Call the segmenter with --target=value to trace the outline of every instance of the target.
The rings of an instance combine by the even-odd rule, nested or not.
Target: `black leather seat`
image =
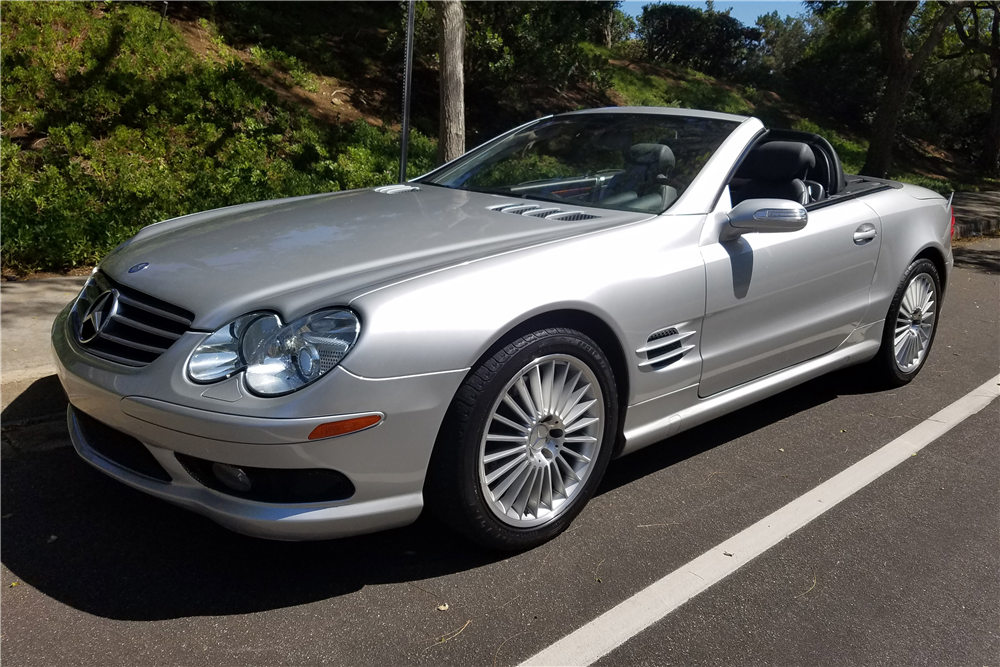
[[[732,193],[733,204],[750,199],[765,198],[787,199],[805,205],[811,201],[809,189],[804,180],[807,176],[809,170],[815,167],[815,156],[811,148],[805,143],[781,141],[773,141],[757,147],[745,158],[733,180],[746,179],[746,183]]]
[[[616,187],[619,193],[603,199],[602,204],[609,205],[618,205],[631,209],[659,213],[679,197],[676,189],[662,182],[676,166],[676,160],[672,151],[668,146],[660,144],[636,144],[631,146],[626,156],[626,169],[621,181]]]

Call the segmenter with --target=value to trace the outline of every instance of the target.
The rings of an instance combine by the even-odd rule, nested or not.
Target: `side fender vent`
[[[586,213],[582,211],[567,211],[554,207],[543,207],[539,205],[531,204],[523,204],[510,203],[489,207],[489,210],[529,217],[535,217],[559,220],[570,222],[599,218],[600,216]]]
[[[694,335],[695,331],[679,332],[675,326],[654,331],[648,338],[645,346],[636,351],[641,360],[638,366],[643,370],[659,371],[678,361],[695,347],[691,344],[685,344],[686,340]]]
[[[393,184],[395,185],[390,185],[374,188],[374,191],[383,194],[397,194],[415,191],[419,191],[420,187],[404,184]]]

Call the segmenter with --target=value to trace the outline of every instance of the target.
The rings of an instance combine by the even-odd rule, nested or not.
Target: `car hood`
[[[562,206],[563,210],[582,210],[597,217],[579,222],[518,215],[489,210],[489,206],[526,201],[505,197],[422,185],[420,190],[393,194],[360,190],[243,205],[181,217],[147,227],[101,262],[101,269],[116,281],[195,312],[194,329],[213,330],[239,315],[258,309],[275,311],[287,320],[324,306],[343,305],[356,295],[406,278],[499,253],[650,217],[645,214]]]

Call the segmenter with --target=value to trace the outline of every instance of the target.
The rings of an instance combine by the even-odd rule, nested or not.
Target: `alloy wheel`
[[[480,488],[487,505],[501,521],[515,528],[531,528],[551,521],[571,505],[589,477],[601,448],[604,429],[604,398],[597,378],[589,366],[574,356],[557,354],[536,359],[517,372],[504,388],[490,411],[480,446],[479,459]]]
[[[902,373],[911,373],[922,364],[931,343],[936,315],[937,299],[934,282],[927,273],[920,273],[911,280],[901,299],[895,322],[894,349],[896,364]]]

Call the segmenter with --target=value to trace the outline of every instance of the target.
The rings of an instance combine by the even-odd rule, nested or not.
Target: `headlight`
[[[214,332],[195,350],[188,363],[188,373],[195,382],[210,382],[224,378],[245,369],[247,387],[256,394],[271,396],[292,392],[314,381],[335,367],[355,344],[360,330],[359,319],[351,312],[340,308],[316,312],[283,326],[275,314],[256,313],[243,316]]]

